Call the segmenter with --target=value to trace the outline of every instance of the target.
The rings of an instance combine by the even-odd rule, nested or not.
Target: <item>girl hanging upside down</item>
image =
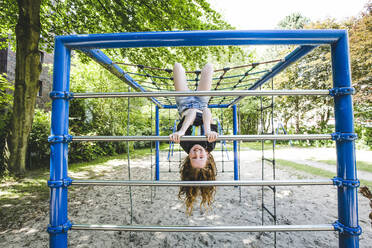
[[[181,164],[180,168],[181,180],[188,181],[194,181],[215,180],[217,172],[215,163],[211,151],[215,148],[216,140],[218,136],[217,129],[217,125],[211,124],[212,118],[212,114],[208,107],[209,96],[189,96],[187,97],[176,97],[176,101],[178,110],[181,120],[177,127],[177,132],[170,135],[170,140],[174,142],[179,143],[188,155]],[[184,199],[186,206],[186,213],[191,214],[193,209],[193,203],[200,194],[201,202],[200,206],[206,208],[211,205],[216,191],[214,186],[206,186],[202,187],[198,186],[188,187],[181,187],[178,195],[180,199]],[[176,63],[173,70],[174,76],[175,91],[190,91],[187,84],[185,71],[181,64]],[[209,91],[211,88],[213,69],[212,65],[208,63],[201,71],[200,82],[196,91]],[[182,135],[203,135],[207,136],[207,141],[180,141]]]

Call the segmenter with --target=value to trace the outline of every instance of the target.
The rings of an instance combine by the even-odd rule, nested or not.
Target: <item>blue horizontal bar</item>
[[[209,107],[207,108],[228,108],[229,105],[227,104],[212,104],[207,106]],[[175,105],[163,105],[162,108],[167,109],[175,109],[178,107]]]
[[[71,49],[90,48],[112,48],[157,47],[190,46],[234,45],[308,45],[331,44],[335,42],[346,35],[346,30],[245,30],[230,30],[220,31],[211,30],[209,31],[179,31],[157,32],[118,33],[106,34],[75,35],[63,36],[57,36],[56,39],[62,42]]]
[[[131,87],[135,89],[136,91],[140,91],[145,92],[146,90],[131,77],[121,68],[117,65],[113,63],[111,59],[104,53],[101,51],[96,49],[92,50],[86,49],[82,49],[82,51],[94,60],[112,73]],[[151,96],[151,100],[157,105],[161,105],[161,104],[158,100]]]

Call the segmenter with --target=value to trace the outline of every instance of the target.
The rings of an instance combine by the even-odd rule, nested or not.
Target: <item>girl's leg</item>
[[[178,91],[189,91],[187,84],[185,69],[183,67],[180,63],[175,63],[173,70],[173,74],[175,90]]]
[[[194,122],[196,115],[196,110],[194,109],[188,109],[179,114],[186,117],[181,128],[176,132],[170,135],[170,140],[177,143],[180,143],[180,139],[185,133],[188,127]],[[187,84],[185,70],[180,63],[175,63],[173,70],[174,84],[176,92],[177,91],[189,91]],[[177,105],[182,104],[182,101],[187,98],[185,97],[176,97],[176,101]]]
[[[198,91],[209,91],[211,88],[213,72],[213,66],[211,63],[207,63],[201,71],[200,82],[197,88]]]

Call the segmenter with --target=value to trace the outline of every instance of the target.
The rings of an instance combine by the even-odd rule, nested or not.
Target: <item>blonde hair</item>
[[[191,215],[193,208],[193,204],[198,196],[200,195],[202,199],[201,200],[200,206],[201,210],[203,207],[206,209],[211,206],[214,200],[214,196],[216,191],[215,186],[181,186],[178,195],[179,199],[184,200],[186,207],[186,214]],[[181,164],[180,169],[181,181],[212,181],[216,179],[217,171],[215,163],[213,156],[209,152],[205,167],[200,169],[192,167],[189,156],[187,156]]]

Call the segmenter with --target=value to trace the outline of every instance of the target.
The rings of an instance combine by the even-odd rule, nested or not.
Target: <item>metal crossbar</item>
[[[332,140],[332,134],[298,134],[296,135],[222,135],[217,138],[217,141],[224,141],[222,140],[231,141],[246,141],[269,140]],[[169,141],[169,136],[72,136],[71,140],[74,141]],[[180,141],[207,141],[207,136],[182,136]]]
[[[183,96],[276,96],[274,95],[281,96],[306,95],[329,95],[330,91],[328,90],[264,90],[260,91],[252,90],[235,90],[233,91],[171,91],[149,92],[123,92],[83,93],[74,93],[72,98],[108,98],[131,97],[160,97]]]
[[[139,180],[73,180],[70,185],[77,186],[297,186],[320,185],[333,185],[333,181],[330,179],[318,179],[314,180],[259,180],[237,181],[161,181]]]
[[[72,230],[86,230],[109,231],[122,231],[145,232],[283,232],[306,231],[335,231],[334,225],[330,224],[308,225],[289,225],[255,226],[152,226],[130,225],[106,225],[84,224],[73,224],[71,227]]]

